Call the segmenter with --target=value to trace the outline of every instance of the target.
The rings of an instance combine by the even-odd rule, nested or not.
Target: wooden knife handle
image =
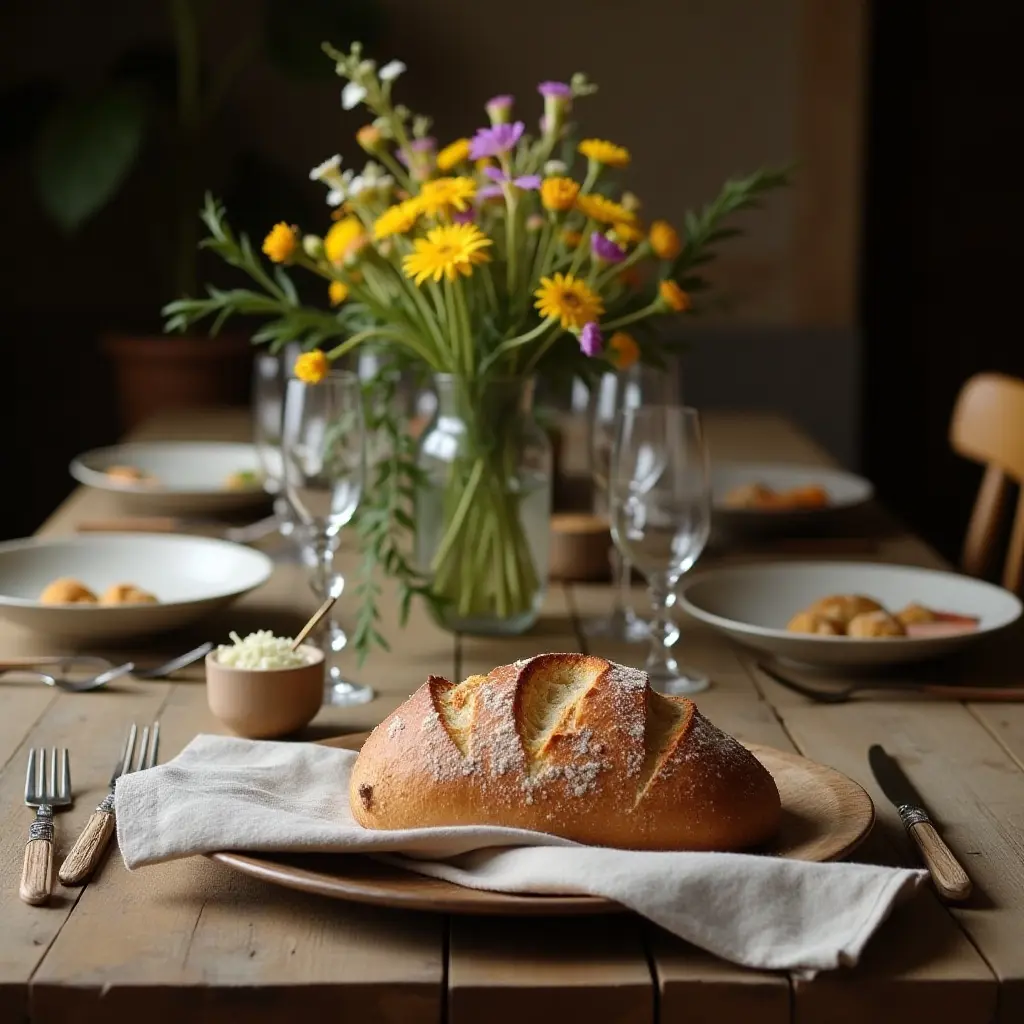
[[[53,885],[53,845],[50,839],[30,839],[25,848],[21,880],[19,890],[20,899],[31,905],[41,905],[49,902]]]
[[[97,809],[91,816],[59,870],[60,881],[67,885],[79,885],[84,883],[95,869],[103,855],[114,829],[115,822],[114,813]]]
[[[930,821],[922,821],[908,827],[908,831],[918,848],[931,876],[936,889],[943,899],[956,902],[965,900],[971,895],[972,883],[964,870]]]
[[[145,532],[168,533],[182,532],[186,525],[180,518],[165,516],[141,516],[137,517],[120,517],[109,519],[83,520],[76,525],[77,532]]]

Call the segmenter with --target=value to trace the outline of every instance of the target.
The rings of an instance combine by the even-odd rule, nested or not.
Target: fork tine
[[[56,803],[57,795],[57,788],[59,783],[58,766],[58,752],[56,747],[51,748],[50,761],[50,770],[48,776],[48,782],[47,797],[50,804]]]
[[[69,800],[71,795],[70,765],[69,760],[69,751],[66,746],[61,753],[61,777],[59,793],[61,800]]]
[[[125,746],[124,755],[122,765],[122,773],[127,774],[131,769],[131,764],[136,742],[137,734],[137,727],[135,723],[132,723]]]
[[[36,787],[35,792],[38,800],[42,800],[45,798],[46,774],[46,753],[45,748],[38,748],[37,752],[36,769]]]
[[[139,746],[138,757],[136,763],[135,771],[141,770],[147,766],[145,762],[148,753],[150,730],[150,726],[144,726],[142,730]]]
[[[159,747],[160,731],[160,724],[158,720],[153,723],[151,738],[151,746],[149,759],[147,767],[152,767],[157,763]]]
[[[36,770],[36,753],[35,748],[30,748],[29,752],[26,776],[25,797],[25,802],[28,803],[34,798],[34,786]]]

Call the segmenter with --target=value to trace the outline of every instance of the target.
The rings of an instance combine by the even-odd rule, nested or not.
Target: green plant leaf
[[[376,0],[269,0],[266,18],[266,45],[268,56],[280,72],[294,78],[325,81],[334,78],[334,64],[321,52],[321,45],[325,40],[346,51],[352,41],[361,41],[369,52],[379,38],[384,20],[383,13]]]
[[[42,132],[36,154],[37,187],[41,201],[48,215],[65,231],[73,231],[112,199],[136,160],[145,130],[148,110],[142,94],[133,86],[121,83],[90,97],[63,105],[56,110]]]

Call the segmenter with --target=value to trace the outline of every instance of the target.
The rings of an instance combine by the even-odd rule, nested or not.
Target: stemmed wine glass
[[[252,389],[253,435],[257,456],[264,478],[264,488],[273,498],[273,506],[280,534],[286,537],[292,533],[295,525],[291,509],[284,490],[284,470],[281,446],[286,386],[295,357],[294,346],[290,346],[280,354],[258,353],[254,359]]]
[[[619,373],[606,372],[591,388],[587,414],[589,463],[594,493],[594,513],[604,517],[610,516],[608,501],[608,477],[618,415],[622,409],[640,406],[644,402],[669,400],[669,374],[652,370],[637,363],[633,368]],[[648,623],[636,614],[631,604],[632,567],[628,558],[613,546],[609,553],[612,574],[613,606],[609,616],[585,620],[582,626],[585,635],[628,642],[640,642],[648,637]]]
[[[679,578],[694,565],[708,540],[711,517],[711,498],[707,451],[697,410],[681,406],[659,405],[624,409],[619,413],[609,475],[609,495],[613,539],[620,552],[637,566],[647,579],[654,615],[650,627],[651,649],[646,668],[655,689],[668,694],[695,694],[710,686],[707,676],[680,666],[671,651],[680,633],[670,614]]]
[[[318,597],[339,596],[344,588],[344,578],[335,571],[333,563],[342,528],[350,522],[359,504],[364,483],[366,445],[361,386],[356,374],[334,371],[318,384],[308,384],[295,378],[288,380],[285,403],[282,447],[284,478],[288,498],[302,528],[303,559],[311,568],[311,586]],[[347,635],[331,613],[321,627],[321,646],[324,651],[328,677],[324,702],[340,706],[364,703],[375,697],[372,688],[344,679],[335,657],[347,644]]]

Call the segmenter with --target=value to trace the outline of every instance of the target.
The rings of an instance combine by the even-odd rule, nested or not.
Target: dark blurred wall
[[[864,256],[864,464],[886,502],[950,557],[957,557],[982,470],[951,453],[948,442],[949,418],[960,386],[974,373],[994,370],[1024,378],[1024,357],[1020,321],[1020,241],[1024,232],[1024,197],[1015,150],[1024,95],[1018,42],[1024,22],[1019,6],[984,0],[969,5],[878,0],[874,6],[874,63],[870,104],[866,237]]]
[[[540,0],[501,5],[470,0],[385,0],[386,34],[378,49],[381,60],[400,56],[410,68],[399,89],[413,107],[436,114],[436,133],[443,142],[482,123],[481,103],[495,92],[514,92],[528,121],[540,113],[535,83],[584,70],[601,86],[600,92],[578,106],[587,131],[622,142],[635,154],[628,183],[645,201],[645,214],[679,220],[686,208],[712,196],[726,176],[801,157],[802,19],[809,0],[635,0],[556,5]],[[29,495],[3,508],[0,534],[28,533],[70,488],[65,464],[78,450],[115,439],[118,431],[108,365],[96,346],[103,331],[157,328],[159,306],[170,297],[162,271],[168,241],[157,183],[165,169],[151,152],[122,194],[76,236],[66,237],[45,221],[34,198],[27,159],[5,161],[0,169],[0,198],[8,255],[4,286],[7,363],[0,414],[18,425],[18,443],[6,446],[4,478],[30,482]],[[827,339],[801,319],[798,295],[798,202],[792,190],[772,197],[765,210],[744,219],[751,233],[725,250],[714,274],[735,298],[734,308],[699,324],[700,353],[686,398],[715,405],[750,404],[787,411],[848,463],[857,459],[859,338],[853,322],[828,326]],[[262,60],[248,68],[204,144],[206,182],[231,202],[232,216],[258,234],[278,218],[294,219],[316,231],[326,223],[321,190],[306,180],[307,169],[335,151],[358,160],[351,138],[364,116],[340,111],[338,83],[306,84],[283,78]],[[0,88],[50,72],[77,90],[91,88],[105,65],[132,43],[168,36],[164,4],[112,0],[99,6],[63,0],[7,0],[0,8]],[[204,55],[212,67],[258,22],[263,3],[223,0],[207,4]]]

